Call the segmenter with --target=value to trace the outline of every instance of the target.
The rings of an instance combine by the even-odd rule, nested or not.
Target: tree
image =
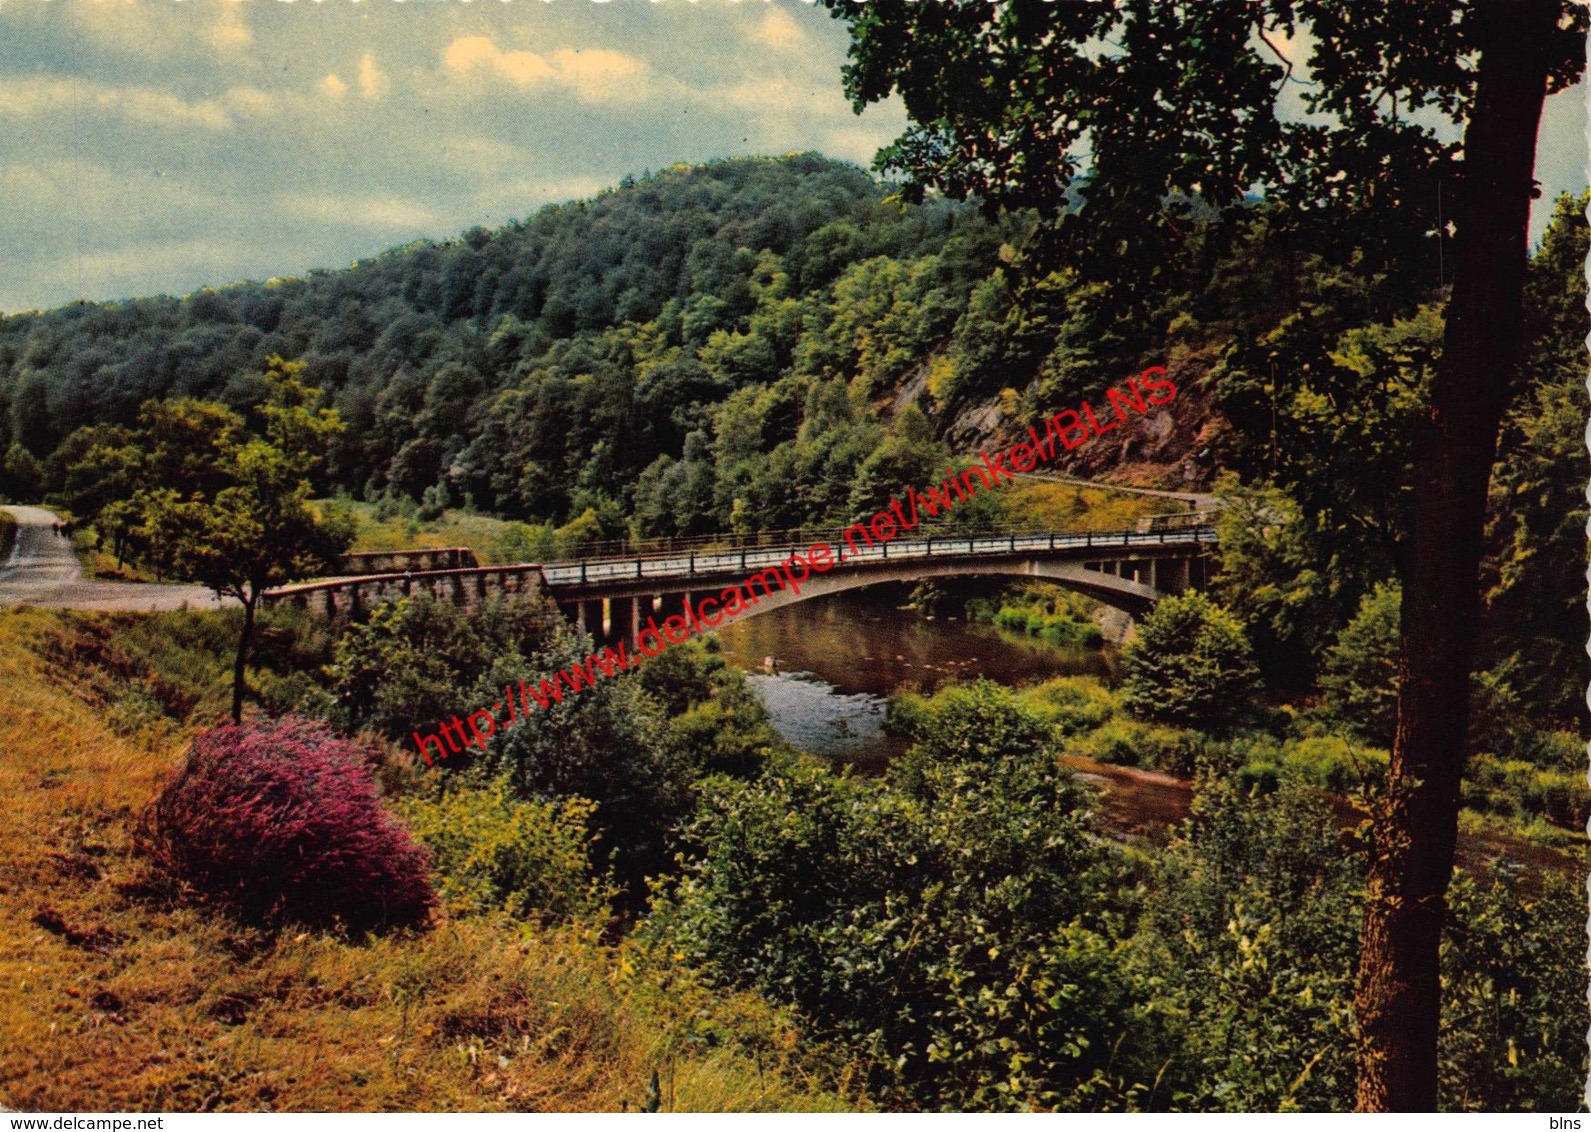
[[[1115,279],[1141,310],[1156,284],[1182,268],[1174,238],[1193,224],[1242,217],[1257,186],[1285,219],[1298,247],[1340,251],[1394,283],[1433,273],[1446,219],[1456,224],[1443,351],[1426,400],[1416,414],[1410,509],[1402,567],[1401,695],[1387,792],[1377,812],[1356,996],[1360,1109],[1433,1110],[1437,1104],[1438,949],[1456,838],[1488,476],[1522,338],[1521,314],[1535,141],[1545,95],[1572,82],[1582,67],[1585,14],[1562,0],[1403,0],[1381,4],[1317,0],[1253,0],[1212,5],[1120,0],[1114,5],[1050,5],[1031,0],[995,5],[921,5],[892,0],[824,0],[852,29],[845,85],[857,109],[900,91],[913,124],[878,160],[909,177],[913,195],[934,186],[954,197],[981,196],[990,207],[1033,207],[1049,218],[1034,251],[1050,261],[1064,248],[1085,275]],[[1305,117],[1280,114],[1277,97],[1301,62],[1303,30],[1313,38]],[[1429,122],[1464,123],[1462,145]]]
[[[1364,734],[1380,745],[1391,741],[1396,722],[1398,613],[1401,598],[1395,586],[1381,585],[1363,598],[1358,612],[1326,654],[1321,679],[1327,702],[1336,714],[1356,725]]]
[[[233,722],[240,722],[245,691],[245,668],[260,596],[265,590],[297,578],[314,576],[336,567],[353,536],[352,522],[344,515],[318,515],[308,504],[311,488],[307,476],[322,461],[328,440],[343,428],[334,410],[312,408],[320,392],[304,384],[300,376],[304,365],[274,356],[268,359],[269,398],[263,407],[265,435],[240,438],[229,431],[206,465],[197,453],[184,453],[182,461],[202,464],[202,481],[226,484],[217,491],[182,499],[174,489],[146,489],[137,496],[145,501],[145,523],[160,560],[175,574],[237,599],[243,606],[244,618],[234,663],[232,710]]]
[[[1247,712],[1259,688],[1259,673],[1241,621],[1200,593],[1192,592],[1162,600],[1141,623],[1139,639],[1124,654],[1124,704],[1136,715],[1152,720],[1200,728],[1220,728],[1234,723]]]
[[[0,497],[9,497],[21,500],[36,499],[41,489],[43,478],[43,469],[35,456],[20,443],[13,443],[6,451],[0,465]]]
[[[1488,621],[1492,663],[1507,669],[1511,680],[1540,718],[1588,723],[1583,662],[1586,634],[1584,555],[1588,514],[1584,487],[1589,471],[1584,431],[1586,304],[1585,263],[1588,249],[1587,196],[1561,199],[1526,281],[1533,340],[1521,394],[1503,425],[1502,456],[1492,478],[1492,506],[1488,540],[1495,556],[1486,562]]]

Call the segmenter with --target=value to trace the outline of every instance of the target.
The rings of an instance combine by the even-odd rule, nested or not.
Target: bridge
[[[713,596],[822,542],[835,550],[835,566],[790,588],[773,588],[737,616],[736,622],[802,601],[885,582],[914,582],[945,577],[1004,576],[1054,582],[1139,617],[1165,595],[1204,586],[1208,576],[1206,552],[1217,536],[1202,513],[1141,522],[1135,529],[1099,532],[1035,532],[931,536],[852,547],[836,532],[811,532],[770,545],[767,536],[755,536],[741,545],[725,547],[726,538],[682,540],[686,545],[657,545],[567,562],[389,572],[288,586],[265,594],[265,605],[290,604],[335,615],[355,615],[381,601],[425,593],[475,609],[494,593],[543,593],[555,600],[566,617],[600,642],[633,641],[649,616],[659,623],[701,596]]]

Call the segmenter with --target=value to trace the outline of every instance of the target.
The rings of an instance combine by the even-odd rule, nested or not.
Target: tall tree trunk
[[[244,622],[235,659],[233,679],[232,717],[234,723],[240,723],[245,689],[245,666],[252,635],[256,603],[258,599],[257,595],[244,600]]]
[[[1434,1111],[1437,1101],[1437,1039],[1440,1007],[1439,944],[1454,854],[1469,705],[1469,683],[1480,611],[1478,580],[1488,484],[1502,414],[1521,346],[1521,316],[1535,143],[1547,82],[1547,48],[1560,9],[1557,0],[1481,0],[1481,53],[1474,105],[1464,135],[1464,174],[1453,290],[1430,404],[1419,421],[1415,449],[1413,513],[1403,584],[1399,708],[1386,794],[1376,811],[1355,1002],[1360,1049],[1357,1108],[1362,1111]]]

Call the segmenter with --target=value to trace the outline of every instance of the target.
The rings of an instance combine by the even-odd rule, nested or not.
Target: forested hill
[[[50,464],[58,445],[82,425],[133,423],[145,399],[196,395],[246,410],[262,396],[258,374],[269,354],[302,360],[351,426],[329,464],[330,487],[369,497],[388,491],[439,506],[464,503],[513,517],[565,522],[590,510],[608,527],[632,517],[643,534],[840,521],[878,476],[857,477],[874,453],[891,474],[931,476],[950,452],[930,440],[969,423],[974,434],[1026,423],[1000,392],[1033,388],[1025,411],[1098,391],[1122,375],[1088,349],[1041,389],[1035,385],[1066,326],[1020,307],[1008,264],[1029,226],[1021,218],[995,223],[944,199],[908,207],[859,168],[805,154],[673,168],[492,232],[476,227],[444,245],[421,241],[340,270],[204,290],[189,296],[79,305],[0,320],[0,494],[22,498],[61,486],[62,469],[92,442],[81,434]],[[927,427],[911,416],[900,451],[880,452],[889,425],[908,402],[927,410]],[[1051,287],[1039,304],[1053,317],[1064,294]]]
[[[947,462],[998,431],[1015,438],[1029,421],[1099,394],[1145,365],[1164,364],[1180,390],[1169,410],[1100,437],[1067,456],[1071,468],[1206,483],[1219,471],[1234,523],[1221,542],[1230,605],[1248,620],[1263,658],[1317,657],[1381,583],[1395,578],[1407,509],[1412,423],[1442,346],[1442,276],[1421,260],[1376,260],[1350,236],[1310,243],[1282,207],[1259,206],[1219,228],[1182,217],[1184,241],[1132,294],[1107,289],[1066,267],[1031,262],[1033,217],[1010,213],[997,221],[943,199],[908,207],[861,170],[810,154],[673,168],[493,232],[475,228],[448,245],[411,244],[345,270],[156,299],[78,306],[0,320],[0,500],[49,498],[94,515],[150,450],[181,452],[213,409],[139,415],[149,398],[205,397],[258,419],[268,355],[301,360],[347,421],[317,490],[418,501],[423,519],[456,504],[561,527],[566,540],[832,525],[872,513],[905,488],[940,479]],[[1529,269],[1526,354],[1498,449],[1486,566],[1492,654],[1509,684],[1555,719],[1584,710],[1573,659],[1583,649],[1583,383],[1585,204],[1564,198]],[[991,525],[1020,518],[1006,492],[957,510],[956,523]]]
[[[324,490],[412,497],[433,512],[459,503],[508,516],[646,535],[831,524],[874,510],[905,484],[925,482],[991,432],[1015,435],[1037,415],[1093,397],[1145,364],[1167,364],[1180,387],[1175,418],[1120,431],[1072,455],[1088,471],[1136,463],[1173,480],[1204,481],[1219,465],[1293,484],[1305,511],[1350,529],[1386,527],[1385,491],[1342,492],[1373,464],[1395,476],[1400,454],[1379,441],[1398,406],[1335,421],[1320,406],[1382,405],[1386,389],[1417,384],[1440,336],[1439,318],[1419,305],[1438,296],[1437,281],[1366,263],[1350,242],[1326,251],[1297,244],[1283,216],[1261,209],[1224,232],[1190,226],[1187,241],[1144,294],[1116,295],[1065,270],[1035,271],[1023,260],[1033,218],[1011,214],[996,222],[943,199],[912,207],[857,167],[806,154],[674,167],[492,232],[476,227],[448,244],[414,243],[339,271],[204,290],[189,296],[82,305],[0,319],[0,499],[63,492],[67,469],[96,447],[115,447],[147,399],[197,396],[249,411],[264,397],[263,361],[272,354],[300,360],[350,424],[328,462]],[[1585,225],[1567,206],[1554,227],[1560,253],[1537,264],[1554,310]]]
[[[776,160],[746,159],[668,170],[495,231],[474,228],[448,244],[417,242],[341,270],[205,290],[189,296],[70,306],[0,322],[0,452],[17,442],[42,461],[79,425],[133,421],[144,399],[199,395],[246,408],[259,394],[252,376],[270,353],[303,360],[352,426],[331,468],[337,485],[359,493],[387,488],[417,497],[440,482],[454,499],[523,516],[565,518],[576,494],[627,501],[639,474],[662,453],[681,455],[690,429],[710,429],[714,409],[736,391],[773,384],[783,374],[854,377],[874,393],[887,389],[951,333],[973,286],[995,266],[1000,237],[967,210],[942,201],[908,209],[887,202],[887,189],[858,169],[808,154]],[[765,420],[769,438],[799,410],[790,403]]]

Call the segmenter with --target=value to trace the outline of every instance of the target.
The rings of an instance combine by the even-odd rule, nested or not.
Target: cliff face
[[[1178,388],[1172,402],[1121,422],[1102,435],[1096,435],[1070,452],[1058,454],[1052,468],[1062,473],[1126,485],[1179,490],[1199,490],[1208,486],[1222,463],[1222,456],[1234,438],[1231,424],[1212,404],[1213,398],[1201,388],[1202,367],[1186,363],[1168,365],[1166,375]],[[942,433],[954,451],[965,453],[1017,440],[1034,420],[1013,418],[1005,407],[1014,398],[1002,393],[967,405],[953,414]],[[892,412],[925,398],[927,363],[902,384],[891,405]],[[1105,391],[1123,380],[1102,374],[1096,397],[1090,399],[1103,421],[1107,418]]]

